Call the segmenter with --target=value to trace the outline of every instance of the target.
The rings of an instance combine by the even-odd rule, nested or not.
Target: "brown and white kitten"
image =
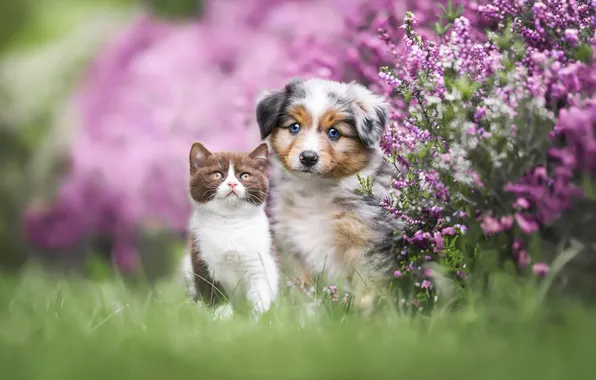
[[[211,152],[200,143],[196,142],[192,145],[189,158],[190,168],[190,196],[193,209],[189,224],[190,249],[184,260],[184,270],[191,297],[196,301],[200,300],[211,306],[218,306],[217,312],[229,317],[232,312],[231,303],[221,302],[226,299],[233,301],[239,296],[246,297],[256,316],[266,312],[279,294],[279,270],[273,255],[269,224],[265,209],[265,202],[268,190],[268,149],[266,144],[261,144],[250,153]]]

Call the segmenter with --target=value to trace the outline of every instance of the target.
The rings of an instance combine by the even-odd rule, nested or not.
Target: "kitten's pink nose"
[[[235,183],[230,183],[232,182],[228,183],[228,187],[229,186],[233,189],[239,184]]]

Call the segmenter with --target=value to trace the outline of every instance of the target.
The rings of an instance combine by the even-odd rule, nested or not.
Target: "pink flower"
[[[473,179],[476,185],[481,188],[485,186],[478,174],[478,173],[472,170],[468,170],[467,173],[468,175],[472,176]]]
[[[510,229],[513,225],[513,217],[511,216],[502,216],[500,219],[500,223],[504,230],[506,230]]]
[[[113,250],[112,255],[112,259],[115,265],[124,273],[133,273],[138,266],[138,259],[139,261],[138,253],[134,244],[122,240],[118,240]]]
[[[434,236],[434,240],[436,244],[436,248],[440,250],[444,249],[444,240],[442,236],[439,232],[435,232]]]
[[[541,263],[543,262],[534,264],[533,268],[533,272],[539,277],[544,277],[549,271],[549,266],[545,263]]]
[[[477,133],[478,131],[477,127],[478,126],[474,125],[472,126],[468,128],[467,127],[466,133],[472,135]]]
[[[456,233],[456,232],[453,227],[447,227],[443,229],[441,233],[444,235],[455,235]]]
[[[530,257],[527,252],[527,250],[525,244],[522,240],[518,239],[514,241],[513,246],[513,255],[519,267],[526,267],[530,262]]]
[[[516,208],[521,209],[525,209],[529,208],[530,205],[527,199],[520,197],[521,198],[517,198],[517,199],[513,205]]]
[[[482,220],[481,227],[483,231],[486,235],[489,235],[497,233],[503,231],[503,227],[501,225],[498,220],[490,216],[485,216]]]
[[[533,220],[532,220],[530,216],[523,215],[519,213],[515,213],[515,219],[518,225],[522,230],[524,232],[528,234],[530,234],[538,230],[538,224]]]

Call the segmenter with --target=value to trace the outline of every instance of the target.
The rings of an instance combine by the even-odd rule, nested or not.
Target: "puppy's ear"
[[[190,174],[193,174],[202,164],[205,159],[212,155],[212,154],[204,145],[199,142],[195,142],[192,146],[189,155]]]
[[[384,98],[372,92],[363,86],[355,82],[351,82],[350,96],[354,99],[355,106],[356,128],[359,137],[366,147],[373,148],[380,144],[385,128],[387,120],[388,105]]]
[[[285,93],[282,91],[274,91],[266,90],[257,98],[256,116],[257,122],[259,126],[261,138],[263,140],[270,135],[278,120],[285,97]]]
[[[267,168],[269,162],[268,159],[268,147],[266,143],[262,143],[254,149],[249,155],[249,157],[257,162],[259,167],[263,170]]]

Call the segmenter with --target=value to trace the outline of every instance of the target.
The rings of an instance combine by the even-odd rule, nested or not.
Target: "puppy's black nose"
[[[314,151],[309,150],[305,151],[304,151],[300,154],[299,158],[302,164],[309,167],[314,165],[317,163],[318,159],[318,155]]]

